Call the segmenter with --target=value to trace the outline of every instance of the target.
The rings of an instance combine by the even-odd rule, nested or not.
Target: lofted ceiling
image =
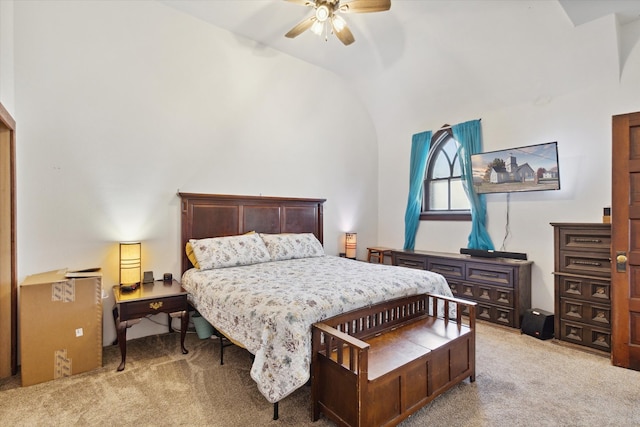
[[[618,79],[622,74],[626,57],[640,39],[640,0],[392,0],[391,10],[385,12],[343,15],[355,37],[355,43],[345,47],[333,35],[326,40],[308,31],[293,39],[283,37],[293,26],[311,14],[312,8],[281,0],[158,0],[169,6],[238,35],[239,41],[259,55],[269,55],[269,47],[333,72],[348,82],[358,91],[373,115],[383,114],[384,105],[401,100],[410,108],[419,106],[426,99],[438,99],[442,109],[483,99],[478,108],[495,108],[522,102],[545,103],[556,96],[610,76],[610,67],[592,66],[603,61],[614,65]]]

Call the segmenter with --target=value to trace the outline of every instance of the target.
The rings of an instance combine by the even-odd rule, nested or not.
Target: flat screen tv
[[[473,175],[473,186],[477,194],[553,190],[560,190],[560,179],[557,146],[557,142],[548,143],[526,146],[476,154],[471,156]]]

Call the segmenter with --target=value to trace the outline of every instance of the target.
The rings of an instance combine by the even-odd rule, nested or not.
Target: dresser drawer
[[[478,316],[478,318],[485,318],[485,320],[497,319],[500,318],[509,320],[503,320],[502,324],[511,323],[511,316],[499,315],[494,311],[491,310],[493,305],[499,305],[508,308],[513,308],[514,304],[514,294],[512,289],[472,283],[463,281],[453,280],[447,280],[450,288],[454,297],[476,301],[481,304],[486,308],[486,313],[482,316]],[[505,312],[511,312],[511,309]]]
[[[590,326],[592,325],[582,324],[561,319],[560,326],[561,339],[565,341],[574,343],[609,352],[611,349],[611,335],[610,331]]]
[[[463,290],[461,283],[457,281],[453,281],[447,280],[449,286],[451,290],[454,297],[461,297],[460,291],[461,293]]]
[[[514,303],[513,292],[511,289],[505,288],[498,288],[486,285],[477,285],[476,297],[477,301],[489,302],[489,303],[501,305],[508,307],[513,307]]]
[[[419,269],[423,270],[427,270],[427,259],[423,257],[417,256],[413,256],[406,254],[394,254],[394,264],[398,266]]]
[[[559,233],[560,239],[559,246],[559,250],[584,251],[590,251],[606,253],[610,253],[611,239],[611,233],[610,228],[582,228],[578,228],[574,229],[570,228],[562,228]]]
[[[566,298],[562,298],[560,302],[561,315],[561,319],[576,322],[587,323],[600,328],[610,329],[611,325],[611,308],[607,305],[601,305],[595,304],[585,301],[570,299]]]
[[[170,297],[166,297],[154,299],[149,299],[126,303],[119,306],[120,318],[124,320],[139,318],[143,317],[147,315],[161,312],[166,313],[170,313],[188,310],[187,299],[187,294]]]
[[[602,304],[610,304],[610,282],[606,280],[599,280],[595,278],[583,278],[567,276],[560,276],[556,279],[559,281],[559,293],[561,298],[567,298],[580,299]]]
[[[477,287],[472,284],[462,282],[458,284],[457,288],[458,290],[458,297],[464,299],[477,300]]]
[[[476,309],[477,314],[476,318],[481,320],[485,320],[490,322],[499,324],[511,327],[515,327],[513,310],[494,306],[485,304],[478,302]]]
[[[604,277],[610,277],[611,271],[611,264],[608,251],[607,253],[580,252],[566,251],[561,251],[559,255],[559,271],[575,274],[603,276]]]
[[[466,265],[466,280],[473,281],[479,283],[483,283],[507,287],[513,287],[514,279],[513,274],[514,270],[510,268],[505,268],[498,265],[476,264],[470,263]]]
[[[464,279],[464,263],[453,260],[442,259],[436,258],[429,258],[427,266],[427,269],[433,272],[439,273],[448,279]]]

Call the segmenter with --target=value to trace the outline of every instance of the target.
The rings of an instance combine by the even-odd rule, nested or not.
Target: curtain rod
[[[438,131],[441,130],[451,129],[452,127],[452,125],[446,125],[438,129]],[[481,119],[478,119],[478,121],[481,121]]]

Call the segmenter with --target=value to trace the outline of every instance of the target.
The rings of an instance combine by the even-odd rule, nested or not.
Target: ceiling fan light
[[[334,15],[332,19],[333,19],[333,26],[336,32],[339,32],[343,30],[346,26],[346,21],[341,17],[337,15]]]
[[[330,14],[329,8],[325,5],[324,4],[316,8],[316,17],[318,21],[323,22],[327,20],[329,18]]]
[[[311,31],[315,34],[319,36],[321,36],[323,32],[324,28],[324,22],[323,22],[316,20],[311,27]]]

